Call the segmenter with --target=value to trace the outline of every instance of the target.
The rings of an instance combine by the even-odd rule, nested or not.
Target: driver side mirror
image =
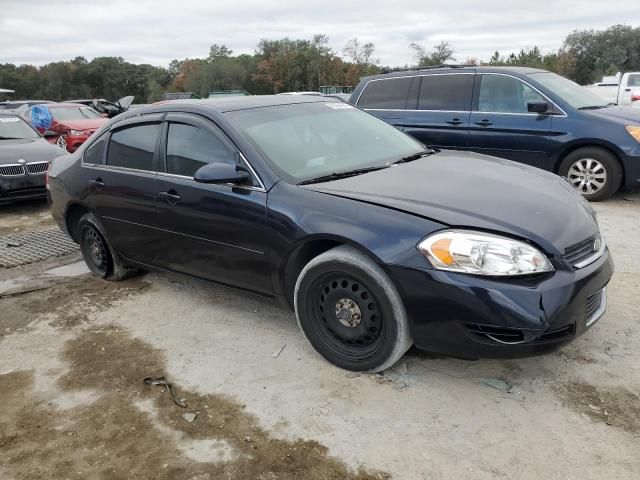
[[[194,173],[194,180],[199,183],[220,184],[228,184],[241,185],[249,182],[251,177],[247,171],[228,163],[220,162],[205,164]]]
[[[531,102],[527,102],[527,108],[528,112],[542,114],[547,112],[548,110],[548,103],[544,101],[535,101]]]

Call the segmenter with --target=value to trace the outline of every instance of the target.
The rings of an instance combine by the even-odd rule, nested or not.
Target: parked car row
[[[425,144],[440,149],[469,150],[531,165],[562,175],[587,199],[596,201],[608,198],[620,188],[640,185],[640,111],[626,106],[611,105],[595,94],[563,77],[543,70],[526,68],[472,67],[443,67],[390,73],[363,78],[349,99],[351,103],[370,112],[413,136]]]
[[[640,72],[629,72],[611,77],[604,77],[602,81],[592,85],[586,86],[585,88],[600,96],[609,103],[613,103],[619,105],[628,105],[636,108],[640,108]]]

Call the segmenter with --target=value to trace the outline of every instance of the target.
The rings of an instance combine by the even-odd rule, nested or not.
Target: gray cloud
[[[313,1],[283,2],[279,1],[239,0],[223,3],[192,0],[173,1],[163,0],[112,1],[92,0],[0,0],[0,63],[27,63],[39,65],[57,60],[67,60],[75,57],[120,56],[131,62],[166,66],[172,58],[205,57],[211,43],[225,44],[237,53],[252,53],[260,38],[309,38],[316,33],[326,33],[335,51],[340,52],[347,39],[357,36],[361,41],[376,43],[376,55],[384,65],[403,65],[414,61],[408,43],[416,42],[429,47],[443,40],[455,45],[458,60],[474,57],[487,60],[496,49],[504,54],[537,44],[544,51],[558,48],[567,34],[576,29],[601,29],[617,23],[637,24],[640,19],[640,3],[627,0],[602,2],[566,0],[551,2],[537,2],[518,0],[458,0],[454,2],[357,0],[341,4]]]

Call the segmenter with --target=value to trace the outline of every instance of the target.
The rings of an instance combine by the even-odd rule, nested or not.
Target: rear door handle
[[[456,126],[461,124],[464,123],[463,121],[458,118],[453,118],[452,120],[448,121],[446,121],[446,123],[452,125]]]
[[[475,122],[476,125],[483,126],[488,126],[492,125],[492,123],[491,121],[487,119],[484,119],[478,122]]]
[[[177,194],[178,193],[174,190],[171,190],[163,192],[159,192],[158,196],[164,200],[169,204],[171,205],[175,205],[177,203],[181,200],[181,196]]]
[[[98,178],[94,180],[89,180],[88,183],[89,189],[93,191],[100,190],[104,187],[104,183],[101,178]]]

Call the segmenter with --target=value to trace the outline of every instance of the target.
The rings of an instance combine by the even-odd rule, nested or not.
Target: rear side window
[[[473,89],[474,75],[464,74],[458,74],[456,75],[431,75],[422,77],[419,96],[418,109],[423,110],[466,111],[470,111]]]
[[[128,127],[118,130],[111,135],[107,157],[107,165],[122,167],[140,170],[153,170],[153,158],[157,140],[160,130],[160,124],[145,124]]]
[[[412,77],[397,78],[371,81],[367,84],[358,101],[358,106],[362,108],[395,109],[405,109],[412,79]]]
[[[518,79],[513,77],[502,75],[490,75],[484,74],[481,79],[478,102],[478,111],[482,112],[503,113],[528,113],[527,102],[545,101],[544,97],[536,91]]]
[[[84,163],[99,165],[104,164],[105,157],[104,156],[106,145],[106,135],[102,135],[99,139],[89,146],[84,153],[83,158]]]
[[[222,162],[236,165],[234,153],[220,138],[210,131],[190,125],[175,123],[171,123],[169,127],[167,141],[166,167],[167,173],[192,177],[199,168],[208,163]]]

